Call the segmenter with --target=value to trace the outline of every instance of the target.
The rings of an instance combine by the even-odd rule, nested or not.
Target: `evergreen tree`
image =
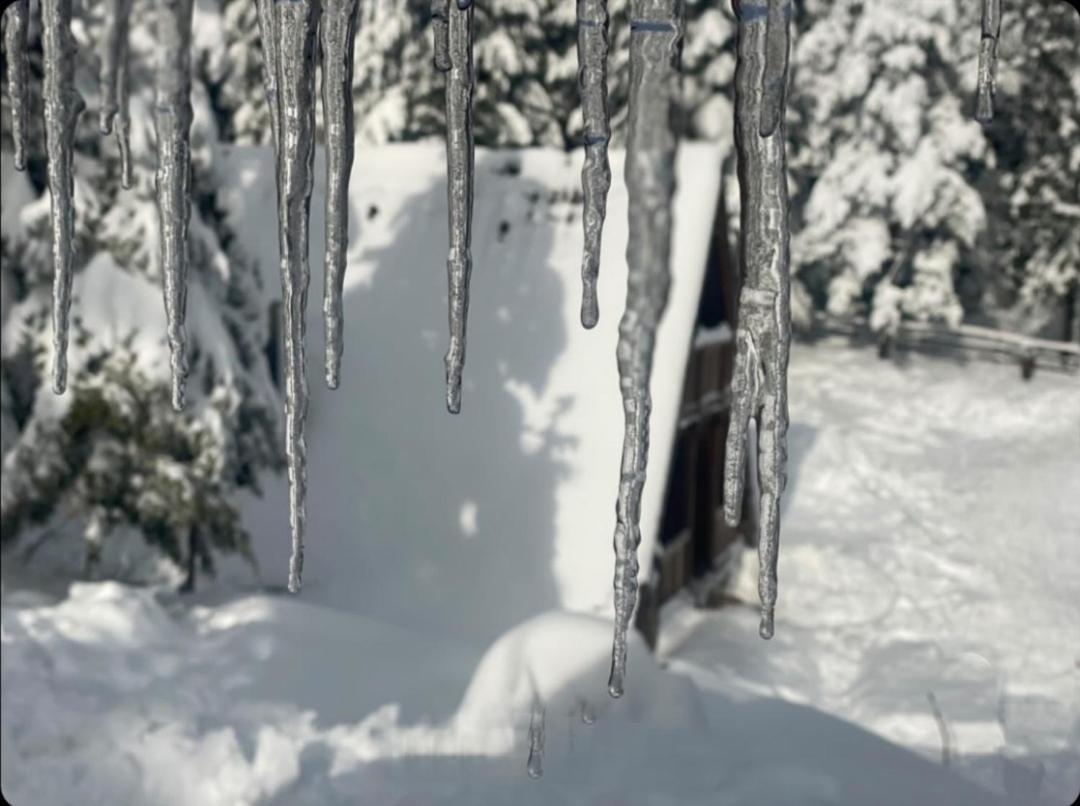
[[[254,560],[234,503],[238,488],[256,489],[260,471],[279,466],[276,392],[270,382],[264,350],[268,332],[266,310],[255,265],[237,253],[214,205],[219,116],[206,90],[222,77],[224,46],[213,34],[221,20],[197,19],[192,144],[195,178],[190,240],[189,351],[191,370],[187,410],[177,413],[169,405],[168,351],[165,344],[154,189],[153,98],[151,75],[155,58],[152,3],[136,0],[132,13],[130,81],[135,187],[120,189],[116,143],[97,132],[97,51],[101,8],[80,8],[73,29],[79,44],[78,83],[89,106],[79,125],[76,156],[77,250],[68,392],[56,398],[45,381],[51,354],[49,199],[44,191],[44,144],[39,121],[30,140],[28,173],[14,174],[5,149],[3,243],[4,311],[2,365],[5,448],[0,505],[0,529],[6,552],[72,525],[86,537],[87,562],[110,556],[108,542],[127,527],[177,565],[192,570],[195,557],[209,570],[217,552],[238,552]],[[39,28],[31,27],[33,110],[42,109]],[[205,5],[200,14],[215,16]]]
[[[972,116],[971,103],[978,39],[977,10],[953,0],[934,0],[904,5],[885,0],[807,0],[803,31],[797,39],[793,85],[791,91],[790,164],[796,189],[793,195],[793,268],[814,305],[835,314],[869,309],[874,328],[894,328],[901,316],[960,323],[965,307],[954,278],[975,269],[975,246],[986,225],[986,209],[973,183],[988,150],[981,129]]]
[[[991,322],[1022,332],[1044,331],[1059,339],[1067,327],[1061,319],[1074,297],[1080,256],[1078,173],[1080,166],[1080,58],[1075,47],[1076,14],[1064,4],[1007,6],[1000,46],[996,120],[985,130],[973,121],[977,51],[980,37],[977,5],[948,0],[901,4],[880,0],[806,0],[801,9],[791,92],[790,158],[796,292],[813,307],[837,314],[868,312],[873,328],[890,331],[905,317],[957,324],[963,320]]]
[[[570,149],[580,144],[582,123],[577,84],[576,5],[566,0],[493,0],[476,6],[474,59],[476,64],[475,135],[481,146],[551,146]],[[445,136],[443,77],[433,66],[433,46],[430,25],[430,0],[361,0],[360,24],[355,54],[354,94],[359,142],[373,144]],[[729,9],[704,0],[686,1],[688,31],[683,55],[685,136],[714,138],[726,125],[731,103],[725,98],[734,68],[734,23]],[[261,85],[261,62],[254,11],[247,0],[224,0],[229,56],[221,92],[221,106],[229,111],[229,133],[242,142],[270,143]],[[626,0],[611,0],[609,83],[610,103],[616,142],[623,137],[627,99],[629,31]]]
[[[999,71],[998,113],[987,131],[992,153],[981,187],[987,200],[990,222],[983,245],[985,308],[987,318],[1011,329],[1076,340],[1080,335],[1080,208],[1080,49],[1080,17],[1062,2],[1044,6],[1006,4]]]

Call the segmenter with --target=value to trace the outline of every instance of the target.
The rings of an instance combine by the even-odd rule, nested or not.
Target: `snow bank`
[[[747,552],[735,595],[748,605],[710,614],[680,606],[667,610],[661,630],[661,654],[704,686],[738,680],[758,695],[777,696],[835,714],[938,762],[948,753],[950,767],[1007,796],[1008,803],[1053,806],[1072,803],[1080,790],[1080,699],[1077,686],[1080,610],[1075,581],[1080,575],[1080,380],[1043,372],[1027,383],[1020,382],[1014,367],[910,358],[901,366],[878,360],[872,351],[858,351],[828,343],[794,348],[791,360],[791,460],[784,509],[776,637],[768,644],[755,639],[757,559]]]
[[[252,596],[214,606],[178,607],[167,598],[113,583],[73,584],[67,598],[55,604],[6,598],[2,615],[2,782],[5,795],[15,804],[108,803],[112,806],[245,806],[249,804],[378,804],[382,806],[540,804],[686,806],[760,806],[802,804],[909,806],[914,803],[984,806],[998,801],[931,763],[817,711],[720,687],[699,693],[686,677],[665,672],[636,643],[627,698],[613,703],[605,693],[608,623],[578,614],[545,613],[501,637],[479,663],[460,705],[452,700],[473,670],[461,647],[285,597]],[[536,782],[525,773],[529,704],[538,693],[546,704],[545,776]],[[582,721],[581,701],[588,701],[593,725]]]

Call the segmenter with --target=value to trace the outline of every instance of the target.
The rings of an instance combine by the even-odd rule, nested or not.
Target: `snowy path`
[[[1080,383],[1077,378],[1044,374],[1024,385],[1013,367],[913,358],[902,368],[877,360],[872,352],[822,345],[796,348],[791,361],[792,468],[785,504],[776,638],[769,644],[756,639],[756,607],[706,614],[677,606],[668,610],[662,653],[707,685],[708,678],[750,680],[757,691],[814,706],[940,761],[943,738],[931,699],[947,725],[952,766],[1019,803],[1070,804],[1080,790],[1080,508]],[[756,556],[747,551],[735,594],[748,603],[756,603]]]

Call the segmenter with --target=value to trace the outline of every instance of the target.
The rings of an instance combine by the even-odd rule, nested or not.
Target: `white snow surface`
[[[1080,386],[1075,378],[1041,374],[1025,385],[1013,368],[918,359],[901,368],[846,346],[827,343],[792,351],[792,475],[785,504],[777,635],[770,643],[758,640],[753,606],[699,612],[679,601],[665,610],[658,656],[633,641],[626,699],[612,701],[604,691],[612,626],[607,618],[551,610],[522,619],[485,649],[468,630],[452,630],[434,616],[426,626],[394,626],[361,610],[318,603],[315,596],[214,590],[189,598],[107,582],[75,584],[60,601],[7,587],[2,607],[2,786],[13,804],[395,804],[742,805],[1065,806],[1080,789],[1077,631],[1080,501]],[[525,772],[529,710],[536,696],[548,705],[544,777],[534,781]],[[507,563],[491,610],[515,612],[518,592],[541,568]],[[463,601],[496,565],[479,562],[452,580]],[[945,768],[930,692],[950,735],[950,764]],[[386,568],[348,568],[360,590]],[[417,553],[441,535],[407,534]],[[742,580],[733,591],[752,605],[753,593]]]

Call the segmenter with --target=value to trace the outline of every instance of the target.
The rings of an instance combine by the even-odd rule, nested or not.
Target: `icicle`
[[[14,144],[14,167],[21,171],[25,169],[26,159],[27,125],[29,110],[29,100],[27,42],[29,15],[28,0],[18,0],[9,6],[4,15],[6,18],[4,36],[4,42],[7,70],[7,82],[12,121],[12,137]]]
[[[758,472],[761,492],[759,535],[761,618],[760,634],[765,639],[773,635],[773,616],[777,592],[777,566],[779,531],[779,499],[786,482],[787,382],[786,378],[790,341],[790,295],[788,202],[786,176],[784,105],[791,0],[769,0],[768,4],[740,3],[736,89],[736,139],[741,199],[741,256],[743,287],[741,291],[736,334],[736,357],[732,383],[733,399],[725,462],[725,517],[728,524],[736,527],[741,519],[749,422],[752,417],[757,421]]]
[[[583,113],[585,158],[582,176],[584,199],[584,252],[582,266],[583,291],[580,321],[585,328],[594,328],[598,320],[597,284],[603,227],[611,175],[607,152],[610,135],[610,126],[607,101],[608,20],[607,0],[578,0],[577,7],[579,76],[578,80]]]
[[[978,68],[978,81],[976,117],[981,123],[988,124],[993,120],[996,73],[997,47],[1001,22],[1001,0],[983,0],[981,25],[982,29]]]
[[[74,72],[76,44],[70,30],[72,0],[42,0],[45,126],[52,227],[53,287],[53,392],[61,395],[66,387],[67,364],[68,320],[70,310],[75,219],[74,210],[73,145],[77,121],[86,105],[75,87]]]
[[[474,174],[473,109],[473,10],[471,0],[452,0],[448,4],[447,38],[450,66],[446,82],[446,120],[447,132],[449,253],[447,263],[449,294],[449,316],[450,344],[445,358],[446,372],[446,402],[449,413],[459,413],[461,405],[461,388],[466,346],[466,331],[471,270],[471,234]]]
[[[326,0],[320,23],[322,70],[323,111],[326,136],[327,185],[325,234],[326,245],[324,287],[325,375],[327,386],[333,390],[339,383],[341,358],[343,351],[343,283],[347,260],[348,232],[348,194],[354,147],[354,124],[352,90],[354,44],[359,5],[358,0]]]
[[[160,250],[172,380],[172,405],[177,411],[183,408],[187,372],[185,323],[188,267],[188,228],[190,216],[191,176],[190,131],[193,115],[190,101],[193,0],[158,0],[157,21],[157,45],[160,55],[155,75],[155,128],[157,140],[156,190],[161,244]]]
[[[435,69],[441,72],[449,72],[451,65],[449,52],[448,31],[448,4],[450,0],[432,0],[431,7],[431,21],[433,33],[433,49],[434,53],[433,60]]]
[[[277,3],[273,9],[273,26],[276,37],[272,47],[266,50],[274,67],[274,85],[267,87],[268,98],[276,98],[276,119],[273,124],[276,143],[280,264],[282,284],[286,363],[286,449],[290,487],[290,518],[292,545],[288,584],[290,592],[299,592],[302,574],[306,487],[306,449],[304,429],[308,403],[304,347],[306,302],[310,276],[308,257],[310,203],[313,184],[315,114],[316,39],[320,10],[317,0],[291,0]]]
[[[128,31],[131,12],[131,0],[106,0],[100,75],[101,106],[99,114],[99,130],[106,135],[112,132],[114,127],[121,160],[121,183],[124,188],[130,188],[132,184],[131,164],[129,142],[128,93]]]
[[[278,69],[277,46],[277,28],[274,10],[276,0],[257,0],[257,9],[262,57],[264,86],[270,115],[271,135],[275,150],[279,147],[280,138],[278,129],[280,121],[278,105],[277,78]]]
[[[596,719],[595,714],[588,702],[584,698],[579,701],[580,717],[583,724],[588,725],[594,724]]]
[[[533,701],[529,731],[529,754],[527,764],[527,770],[530,777],[537,779],[541,777],[543,773],[542,765],[545,741],[545,708],[538,698]]]
[[[625,420],[625,427],[614,543],[616,558],[614,582],[615,628],[609,691],[614,698],[623,694],[627,651],[627,635],[637,596],[637,548],[640,542],[640,500],[646,474],[651,366],[657,328],[666,306],[670,281],[671,207],[674,190],[675,137],[670,121],[678,83],[677,65],[682,35],[681,0],[632,0],[631,9],[629,128],[625,168],[629,199],[628,285],[626,307],[620,323],[617,357]]]

